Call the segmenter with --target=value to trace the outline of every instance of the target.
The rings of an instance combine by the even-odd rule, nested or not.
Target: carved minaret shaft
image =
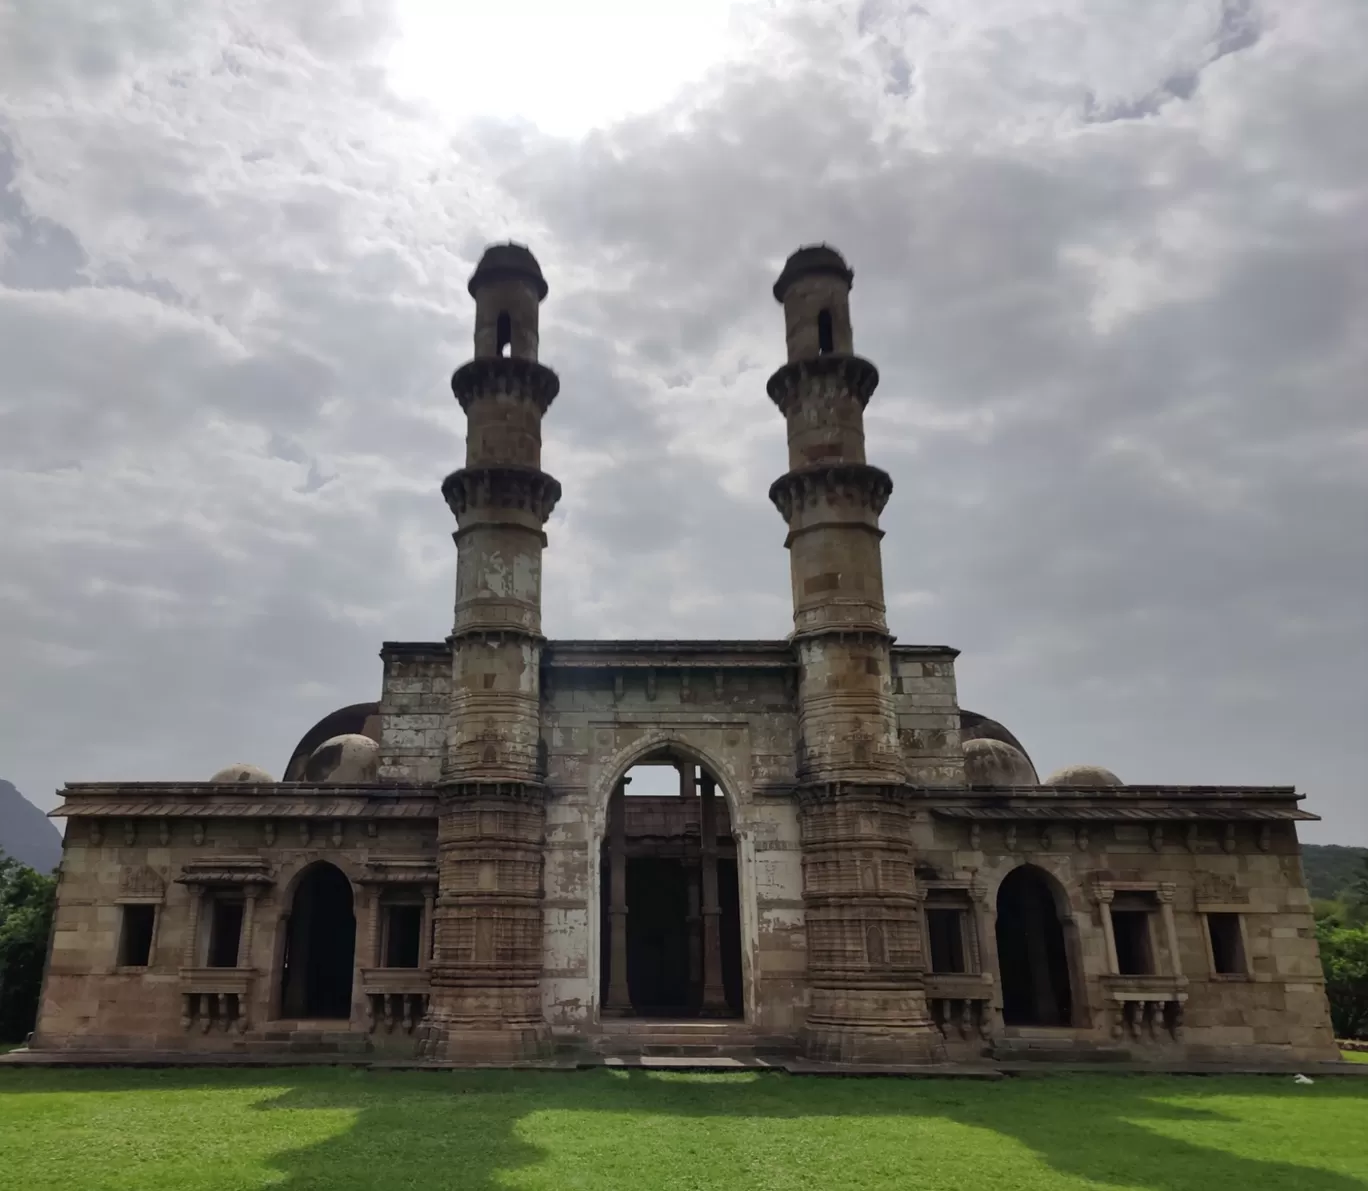
[[[535,1057],[548,1039],[540,1004],[544,791],[540,759],[541,554],[546,542],[543,527],[561,493],[559,483],[540,469],[541,421],[560,387],[556,374],[538,362],[538,307],[548,290],[538,265],[528,249],[512,244],[488,248],[468,285],[476,304],[475,357],[454,374],[451,387],[468,418],[466,467],[448,476],[441,489],[457,521],[458,560],[454,624],[451,636],[452,674],[438,825],[439,875],[431,1006],[425,1053],[432,1057],[500,1060]]]
[[[785,311],[788,362],[771,376],[767,390],[787,420],[790,471],[771,486],[770,497],[787,521],[794,608],[794,645],[800,667],[798,772],[811,1000],[804,1041],[810,1057],[835,1061],[924,1062],[939,1055],[939,1039],[926,1010],[920,912],[914,873],[906,769],[899,746],[883,588],[879,516],[893,489],[888,474],[866,463],[863,412],[879,380],[874,365],[854,354],[848,299],[853,275],[839,254],[825,245],[801,249],[789,258],[773,292]]]

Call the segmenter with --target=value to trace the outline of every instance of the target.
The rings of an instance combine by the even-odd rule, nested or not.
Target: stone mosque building
[[[280,777],[237,764],[205,781],[67,784],[55,815],[68,819],[55,925],[33,1049],[214,1054],[320,1053],[472,1064],[594,1060],[599,1056],[726,1055],[813,1064],[905,1065],[1022,1057],[1265,1063],[1336,1058],[1296,832],[1300,797],[1291,787],[1135,787],[1096,765],[1071,766],[1040,780],[1025,748],[1003,725],[958,706],[952,647],[896,643],[886,624],[879,519],[893,485],[867,458],[863,416],[879,375],[854,349],[849,303],[853,272],[830,246],[804,247],[790,256],[772,290],[783,311],[787,354],[767,390],[787,426],[789,470],[770,486],[792,565],[793,633],[777,640],[548,640],[541,633],[541,557],[560,484],[541,469],[542,423],[559,391],[558,375],[538,360],[538,313],[549,287],[529,250],[509,243],[488,248],[468,284],[475,303],[474,355],[451,380],[468,422],[465,464],[440,486],[457,524],[455,623],[445,641],[384,643],[380,699],[334,711],[303,736]],[[677,795],[634,794],[628,772],[645,764],[672,768]]]

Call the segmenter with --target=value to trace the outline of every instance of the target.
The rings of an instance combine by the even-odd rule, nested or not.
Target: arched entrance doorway
[[[287,1018],[318,1019],[348,1019],[351,1015],[352,987],[355,944],[355,922],[351,884],[338,868],[326,862],[317,862],[305,870],[297,883],[285,929],[285,939],[281,973],[281,1016]]]
[[[996,940],[1002,988],[1004,1023],[1009,1026],[1067,1026],[1072,1024],[1073,1004],[1067,946],[1052,877],[1037,867],[1024,865],[1013,870],[1002,882],[997,895]]]
[[[663,750],[639,762],[621,781],[610,798],[601,858],[600,1001],[604,1017],[716,1018],[743,1017],[740,905],[736,847],[726,803],[714,775],[692,759]]]

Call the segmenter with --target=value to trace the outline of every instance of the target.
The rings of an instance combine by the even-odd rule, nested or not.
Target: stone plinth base
[[[548,1026],[540,1023],[535,1025],[473,1028],[435,1024],[424,1026],[418,1049],[419,1057],[425,1060],[461,1064],[506,1064],[549,1060],[556,1049]]]
[[[946,1062],[944,1042],[939,1033],[932,1026],[922,1030],[892,1030],[844,1026],[816,1026],[809,1024],[801,1034],[801,1047],[804,1058],[812,1062],[831,1064],[895,1066],[916,1066]]]

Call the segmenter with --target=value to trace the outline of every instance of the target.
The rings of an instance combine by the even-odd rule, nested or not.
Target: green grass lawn
[[[1030,1191],[1087,1188],[1199,1191],[1362,1191],[1368,1188],[1368,1080],[1321,1078],[1303,1087],[1286,1077],[1034,1077],[997,1082],[803,1078],[768,1073],[666,1074],[635,1071],[390,1073],[339,1069],[160,1071],[0,1069],[0,1188],[150,1191],[453,1188],[462,1191],[558,1189],[698,1191],[715,1188],[778,1191],[803,1188]]]
[[[1342,1050],[1340,1053],[1342,1059],[1352,1062],[1364,1063],[1368,1063],[1368,1052],[1360,1051],[1352,1051]]]

